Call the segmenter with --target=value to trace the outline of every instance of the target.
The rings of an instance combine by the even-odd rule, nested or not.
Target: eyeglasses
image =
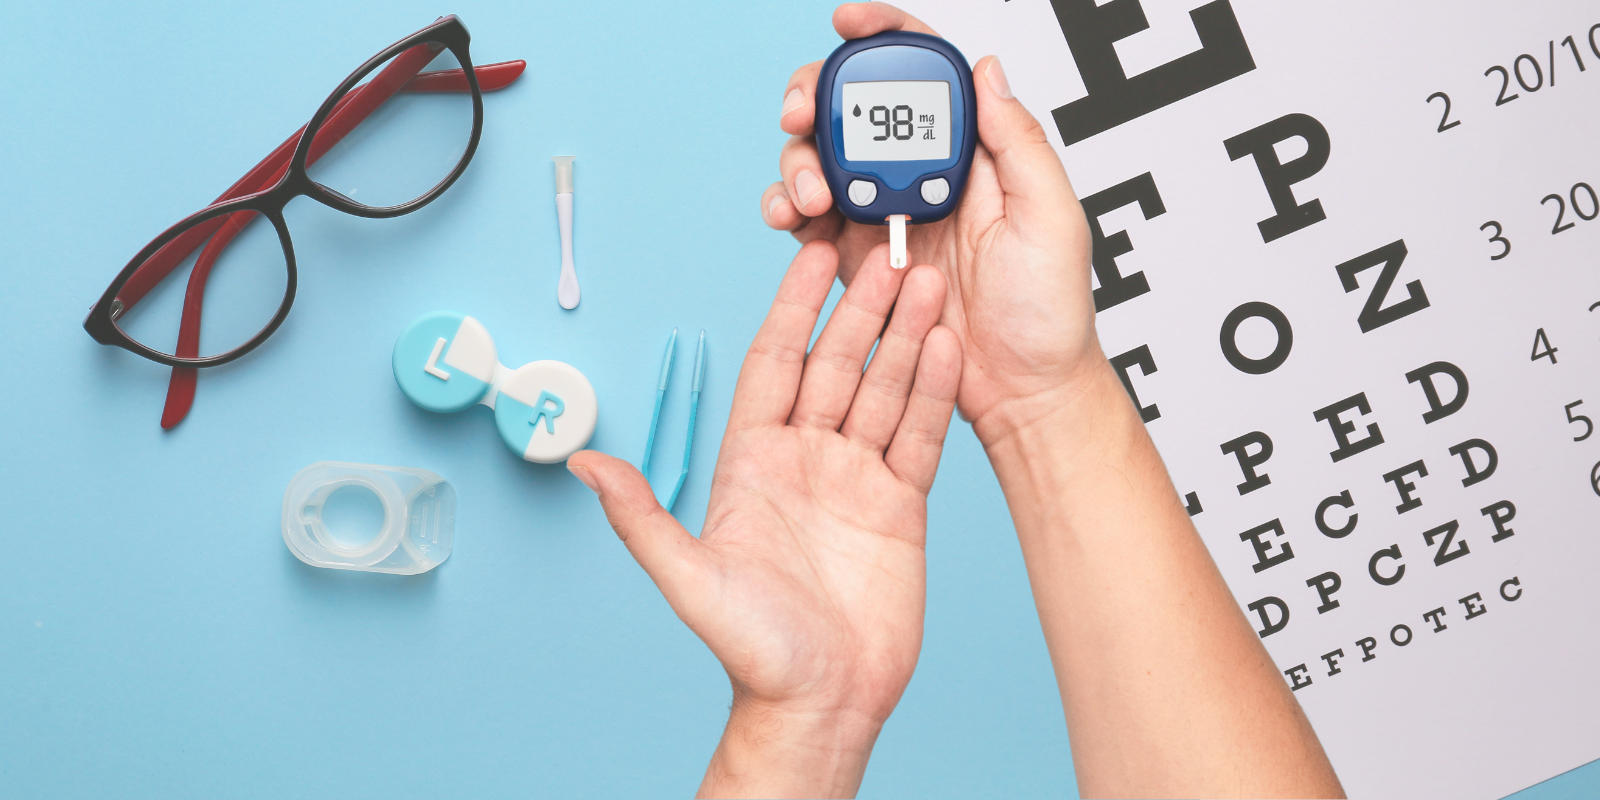
[[[363,217],[386,218],[407,214],[432,202],[458,179],[474,155],[482,128],[482,91],[503,88],[520,76],[526,62],[514,61],[473,68],[469,53],[470,34],[459,19],[450,15],[392,45],[360,66],[326,99],[311,120],[209,206],[179,222],[151,241],[125,266],[88,313],[83,326],[95,340],[175,368],[161,425],[168,429],[183,419],[192,403],[197,369],[236,361],[262,344],[284,322],[296,294],[296,261],[282,209],[302,194],[336,210]],[[181,297],[167,278],[186,266],[188,278]],[[201,308],[208,299],[213,306],[202,331]],[[261,216],[271,225],[251,224]]]

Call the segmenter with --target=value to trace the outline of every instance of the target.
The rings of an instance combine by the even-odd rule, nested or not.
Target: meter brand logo
[[[1150,27],[1139,0],[1113,0],[1097,6],[1095,0],[1052,0],[1053,8],[1089,95],[1052,111],[1064,145],[1069,146],[1252,71],[1256,67],[1229,0],[1216,0],[1189,12],[1202,48],[1131,78],[1127,76],[1114,47],[1115,43]]]

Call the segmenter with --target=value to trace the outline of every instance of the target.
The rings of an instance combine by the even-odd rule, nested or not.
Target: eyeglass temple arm
[[[415,75],[397,89],[392,87],[418,68],[413,65],[401,63],[403,59],[423,57],[423,65],[434,55],[424,49],[420,54],[415,47],[395,60],[367,86],[342,98],[316,137],[308,154],[307,166],[314,164],[380,105],[398,91],[412,91],[412,81],[430,78],[434,86],[415,91],[454,91],[448,87],[453,79],[464,90],[469,90],[463,71],[456,69]],[[196,228],[214,232],[191,274],[186,293],[177,353],[178,357],[195,357],[198,353],[199,317],[205,284],[212,266],[223,250],[254,217],[254,213],[244,212],[226,217],[226,227],[217,232],[224,219]],[[285,172],[304,127],[232,187],[219,200],[232,199],[275,185]],[[479,71],[492,70],[500,74],[492,89],[504,88],[522,72],[526,62],[516,61],[482,67]],[[197,244],[181,252],[184,259]],[[170,273],[175,264],[165,270]]]
[[[180,357],[197,357],[204,290],[211,269],[229,243],[256,216],[252,213],[240,213],[203,224],[180,236],[152,256],[129,281],[119,295],[125,310],[151,290],[202,242],[211,237],[196,262],[187,285],[176,353]],[[463,70],[455,69],[416,74],[417,66],[399,63],[418,49],[414,48],[392,62],[372,83],[342,97],[317,135],[308,154],[309,167],[391,96],[398,92],[437,92],[470,91]],[[286,171],[304,126],[229,189],[216,202],[241,197],[274,186]],[[192,368],[174,367],[160,425],[168,430],[183,420],[193,405],[198,371]],[[519,60],[475,67],[481,91],[496,91],[517,80],[527,63]],[[352,107],[352,102],[376,88],[376,102]],[[408,78],[397,89],[390,87],[404,76]],[[434,56],[427,50],[423,65]],[[128,286],[135,286],[131,297]]]
[[[222,225],[222,218],[191,228],[149,257],[117,294],[125,312],[145,296],[204,242]],[[270,188],[282,177],[304,130],[303,126],[211,204],[242,197]],[[376,105],[357,116],[345,112],[350,103],[368,89],[369,85],[340,99],[319,133],[308,159],[308,166],[362,122]],[[450,69],[416,74],[399,89],[399,93],[426,92],[469,92],[463,69]],[[495,91],[507,87],[521,75],[527,66],[524,60],[515,60],[474,67],[481,91]],[[398,58],[383,71],[397,67]],[[323,147],[324,137],[331,137],[331,141]]]
[[[311,165],[406,83],[435,56],[434,50],[425,45],[418,45],[400,54],[367,84],[341,98],[334,111],[319,129],[308,152],[307,166]],[[203,298],[208,277],[218,258],[232,240],[257,215],[253,212],[238,212],[197,227],[211,234],[191,272],[186,288],[175,356],[192,358],[198,356]],[[184,419],[192,406],[197,380],[197,369],[174,366],[161,421],[163,429],[171,429]],[[280,161],[269,180],[256,186],[256,190],[277,184],[289,166],[289,158],[275,159],[286,147],[282,145],[269,157],[269,161]],[[229,190],[250,190],[250,177],[264,166],[265,162]],[[305,131],[303,127],[287,145],[291,153]]]
[[[308,152],[307,165],[313,164],[416,74],[436,54],[426,45],[418,45],[400,54],[368,84],[342,98],[327,121],[319,130]],[[201,310],[206,282],[216,260],[231,241],[257,214],[246,211],[217,218],[217,225],[205,225],[214,231],[190,274],[185,296],[176,356],[197,357]],[[288,169],[286,159],[273,173],[266,185],[274,185]],[[248,174],[231,191],[239,188],[250,178]],[[299,138],[298,133],[294,141],[284,143],[292,147]],[[273,152],[275,156],[285,148],[281,146]]]

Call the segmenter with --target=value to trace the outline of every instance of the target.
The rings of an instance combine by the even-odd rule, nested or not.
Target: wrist
[[[1055,541],[1067,541],[1079,532],[1112,530],[1136,510],[1161,507],[1184,514],[1165,466],[1123,384],[1110,364],[1102,358],[1095,371],[1061,391],[1030,397],[987,424],[979,436],[1000,483],[1027,554],[1027,531],[1053,531]]]
[[[1005,447],[1010,443],[1043,437],[1053,440],[1061,434],[1083,427],[1090,420],[1104,421],[1107,416],[1116,419],[1123,410],[1132,410],[1131,402],[1109,361],[1096,349],[1092,355],[1084,357],[1065,379],[1045,389],[1010,396],[997,401],[979,417],[970,421],[976,436],[987,451]],[[1100,430],[1102,426],[1088,426],[1093,430]]]
[[[1169,481],[1137,410],[1116,373],[1106,360],[1101,359],[1078,380],[1054,392],[1036,394],[996,408],[1002,414],[973,425],[1009,500],[1060,498],[1075,487],[1096,486],[1108,478],[1107,470],[1128,479]],[[1128,472],[1134,465],[1139,465],[1137,477]]]
[[[754,701],[735,699],[724,734],[714,754],[699,791],[698,797],[854,797],[883,721],[878,716],[846,710],[792,710]]]

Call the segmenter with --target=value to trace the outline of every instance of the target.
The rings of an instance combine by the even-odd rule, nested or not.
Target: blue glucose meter
[[[845,42],[823,63],[816,92],[816,138],[823,171],[838,208],[847,219],[863,224],[890,225],[901,232],[899,252],[903,260],[903,224],[940,221],[954,210],[965,188],[977,139],[974,86],[970,66],[958,50],[940,37],[910,32],[889,32]]]

